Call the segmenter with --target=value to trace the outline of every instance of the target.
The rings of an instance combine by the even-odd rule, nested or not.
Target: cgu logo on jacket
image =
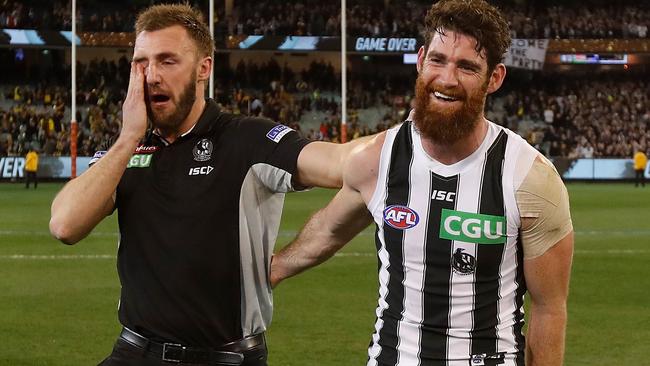
[[[419,221],[419,217],[417,213],[409,207],[400,205],[391,205],[384,210],[383,215],[385,223],[394,228],[400,230],[405,230],[416,226]]]
[[[503,216],[498,216],[443,209],[441,214],[440,231],[440,238],[480,244],[501,244],[505,243],[507,238],[506,231],[506,218]]]

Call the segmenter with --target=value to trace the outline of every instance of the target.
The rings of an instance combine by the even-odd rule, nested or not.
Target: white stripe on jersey
[[[423,319],[423,299],[425,264],[425,246],[412,246],[404,245],[404,299],[403,303],[404,311],[403,321],[398,323],[398,335],[399,339],[398,354],[398,365],[417,365],[419,361],[418,357],[421,326]],[[430,171],[425,169],[410,169],[410,175],[409,179],[411,183],[408,206],[421,216],[419,224],[412,228],[404,231],[404,242],[423,242],[427,232],[427,220],[430,199],[422,199],[421,192],[430,192]],[[414,153],[412,167],[421,166],[423,156]]]
[[[448,354],[456,355],[461,354],[470,354],[471,344],[468,336],[473,326],[474,321],[472,312],[474,303],[473,294],[474,290],[475,274],[461,274],[452,270],[450,280],[454,284],[451,288],[451,302],[449,315],[448,346]],[[456,211],[477,212],[481,185],[475,183],[482,181],[483,166],[461,172],[458,191],[464,194],[457,194]],[[459,249],[475,258],[477,249],[475,243],[464,242],[454,240],[452,253]]]
[[[389,256],[383,238],[384,238],[383,225],[377,226],[377,236],[381,243],[378,251],[378,255],[381,265],[379,269],[379,292],[378,305],[376,309],[376,314],[377,320],[375,324],[375,331],[372,336],[372,344],[368,350],[369,357],[368,366],[377,366],[376,358],[379,354],[381,350],[379,343],[379,333],[383,326],[383,313],[388,307],[386,299],[388,288],[389,275],[386,264],[389,263]],[[387,193],[385,187],[387,184],[387,173],[389,169],[390,161],[390,151],[388,151],[388,157],[385,157],[386,152],[382,149],[377,182],[374,194],[368,204],[371,213],[374,209],[381,209]],[[393,134],[387,134],[384,141],[385,146],[392,146],[395,136],[394,132]]]

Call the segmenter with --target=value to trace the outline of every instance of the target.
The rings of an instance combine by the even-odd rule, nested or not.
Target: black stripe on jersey
[[[451,292],[450,286],[451,270],[450,260],[452,256],[453,245],[452,240],[439,238],[442,209],[455,209],[456,198],[451,202],[444,200],[436,200],[433,196],[433,190],[451,192],[458,194],[459,176],[443,177],[431,172],[431,180],[429,196],[430,200],[425,245],[425,265],[423,303],[423,318],[420,351],[421,366],[428,366],[439,365],[441,360],[447,360],[447,349]]]
[[[521,311],[524,301],[524,295],[526,291],[526,286],[523,268],[523,245],[521,239],[521,229],[518,234],[517,247],[517,264],[516,277],[515,281],[517,285],[515,300],[515,304],[514,319],[515,323],[513,329],[516,346],[518,352],[516,356],[516,360],[517,366],[525,366],[525,338],[523,334],[524,316],[523,312]]]
[[[500,270],[505,244],[477,244],[476,255],[477,264],[475,274],[474,292],[475,296],[474,302],[475,306],[473,314],[474,327],[471,333],[471,354],[493,354],[497,352],[497,336],[499,288]],[[503,164],[507,141],[507,135],[505,131],[501,131],[487,153],[483,174],[480,196],[479,213],[498,216],[505,216],[502,176]]]
[[[398,343],[398,323],[403,319],[404,285],[403,243],[404,235],[403,231],[384,224],[384,241],[389,257],[389,265],[387,269],[389,273],[388,288],[386,299],[387,306],[382,315],[383,325],[379,332],[379,343],[381,350],[377,358],[378,364],[396,365],[398,357],[397,349]],[[391,160],[387,178],[387,190],[385,206],[398,205],[408,206],[410,191],[410,171],[413,158],[413,147],[411,133],[411,123],[405,122],[397,133],[392,147]]]
[[[379,277],[379,273],[381,269],[381,261],[379,257],[379,252],[381,248],[381,242],[379,236],[379,226],[376,226],[375,231],[375,241],[377,257],[377,267],[378,279]],[[368,349],[371,349],[374,343],[374,338],[375,337],[371,337],[368,347]],[[378,318],[376,317],[374,322],[373,323],[373,324],[377,324],[377,322]],[[367,357],[366,364],[370,360],[370,356]],[[373,335],[374,336],[374,332]]]
[[[378,276],[381,269],[381,261],[379,257],[379,253],[381,248],[381,242],[379,236],[379,226],[376,226],[375,231],[375,242],[377,257],[377,270]]]

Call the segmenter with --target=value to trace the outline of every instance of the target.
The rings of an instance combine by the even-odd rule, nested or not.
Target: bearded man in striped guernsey
[[[487,95],[496,91],[505,79],[506,69],[501,61],[510,43],[507,23],[497,9],[482,0],[441,0],[427,13],[425,43],[418,54],[415,108],[406,121],[383,133],[355,151],[346,163],[343,188],[327,206],[315,214],[292,243],[274,256],[271,268],[272,284],[326,260],[372,221],[376,224],[376,242],[379,264],[379,295],[374,330],[368,351],[368,365],[464,365],[561,365],[563,360],[568,287],[573,248],[573,232],[566,189],[552,164],[516,134],[487,120],[483,111]],[[524,297],[527,292],[531,302],[527,334],[524,338]]]

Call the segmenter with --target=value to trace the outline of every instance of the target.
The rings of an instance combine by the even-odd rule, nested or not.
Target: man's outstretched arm
[[[307,269],[322,263],[348,242],[371,222],[372,218],[366,207],[366,203],[373,192],[376,183],[380,152],[386,133],[381,133],[370,138],[366,138],[358,142],[352,151],[345,151],[345,162],[342,168],[343,187],[329,204],[311,217],[294,241],[273,256],[271,264],[271,283],[273,287],[284,279],[295,275]]]
[[[342,187],[344,170],[348,159],[354,150],[370,142],[377,135],[372,135],[359,138],[343,144],[324,142],[319,141],[308,144],[300,153],[297,165],[298,170],[296,181],[301,187],[313,187],[336,188]]]

